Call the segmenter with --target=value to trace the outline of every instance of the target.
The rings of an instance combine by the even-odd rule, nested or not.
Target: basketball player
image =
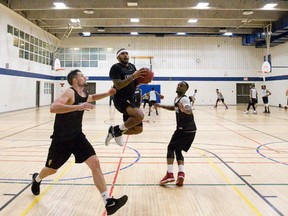
[[[247,109],[244,113],[244,114],[248,114],[249,112],[250,107],[252,104],[253,110],[253,114],[257,114],[256,108],[255,105],[257,103],[257,99],[258,95],[257,91],[255,87],[255,84],[251,84],[250,87],[249,102]]]
[[[157,94],[160,98],[160,94],[156,91],[155,90],[153,86],[150,92],[149,93],[149,97],[150,95],[149,100],[149,111],[148,116],[150,116],[151,112],[151,110],[152,106],[156,103],[157,99],[156,96]],[[156,115],[159,115],[157,108],[158,107],[155,107],[156,113]]]
[[[272,95],[271,94],[271,93],[267,88],[266,90],[266,85],[262,85],[261,87],[262,91],[262,98],[264,106],[265,111],[263,112],[266,113],[270,113],[270,111],[268,101],[268,96]]]
[[[105,142],[106,146],[108,146],[113,137],[118,145],[123,146],[124,144],[123,138],[122,134],[140,134],[143,130],[143,126],[142,122],[144,115],[142,111],[139,107],[135,102],[134,97],[137,84],[138,86],[137,78],[145,76],[146,72],[144,67],[137,71],[135,65],[129,63],[129,56],[128,51],[124,48],[123,48],[116,52],[116,57],[119,62],[115,64],[111,67],[109,75],[112,80],[117,91],[114,97],[113,102],[115,107],[119,112],[123,114],[123,119],[124,123],[114,126],[109,127],[107,136]]]
[[[137,107],[141,107],[142,101],[142,90],[137,86],[135,91],[134,98],[135,103],[139,106]]]
[[[149,97],[149,92],[147,92],[142,96],[143,98],[143,107],[144,109],[147,103],[149,104],[149,99],[150,95]]]
[[[215,104],[214,108],[217,108],[218,102],[221,101],[224,105],[227,110],[228,108],[229,107],[225,104],[223,94],[218,90],[220,89],[216,89],[217,98],[216,102],[216,106]]]
[[[50,108],[50,113],[56,113],[54,125],[54,130],[50,147],[45,166],[39,173],[34,173],[32,177],[32,183],[31,190],[34,195],[40,195],[40,186],[42,179],[46,178],[46,177],[56,173],[57,171],[69,158],[73,153],[76,163],[81,163],[85,162],[91,170],[94,182],[95,185],[101,194],[104,201],[108,216],[109,215],[113,214],[127,202],[128,197],[125,195],[118,199],[112,198],[108,194],[105,180],[102,173],[99,160],[92,146],[86,138],[82,131],[82,120],[84,112],[92,109],[95,107],[90,102],[98,100],[115,94],[116,90],[112,88],[107,93],[89,95],[84,89],[86,85],[86,79],[83,75],[80,70],[77,69],[70,72],[67,77],[67,81],[72,87],[68,89],[57,99],[53,102]]]
[[[175,182],[173,171],[173,163],[176,154],[176,158],[178,166],[178,174],[176,184],[178,186],[183,186],[185,176],[184,169],[184,158],[182,154],[182,150],[183,151],[187,152],[190,148],[194,140],[196,132],[196,126],[189,99],[185,94],[189,87],[187,82],[181,81],[183,82],[178,83],[176,91],[177,95],[174,101],[174,105],[168,106],[170,105],[161,105],[157,103],[153,106],[157,107],[172,111],[175,110],[176,112],[176,119],[177,127],[171,139],[167,149],[167,173],[160,182],[160,185],[164,185],[170,182]]]

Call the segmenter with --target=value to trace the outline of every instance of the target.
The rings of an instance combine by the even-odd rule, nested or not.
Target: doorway
[[[242,103],[248,103],[250,94],[250,85],[254,83],[236,83],[236,102],[237,104]]]
[[[36,107],[39,107],[40,105],[40,81],[36,81]]]
[[[51,96],[51,105],[54,101],[54,83],[51,83],[51,90],[50,88],[51,92],[50,90]]]
[[[87,90],[89,94],[95,94],[96,92],[96,83],[86,83],[88,84],[85,88],[86,92]],[[95,102],[91,102],[94,104],[96,104],[96,101],[93,101]]]

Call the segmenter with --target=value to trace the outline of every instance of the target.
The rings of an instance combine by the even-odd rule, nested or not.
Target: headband
[[[121,48],[123,49],[118,50],[116,54],[116,58],[117,57],[121,54],[125,52],[129,53],[128,52],[125,48]]]

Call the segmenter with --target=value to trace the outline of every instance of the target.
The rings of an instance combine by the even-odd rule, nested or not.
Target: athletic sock
[[[36,182],[38,183],[42,181],[43,180],[39,177],[39,173],[35,179]]]
[[[174,164],[170,165],[171,164],[167,165],[167,169],[168,173],[173,173],[173,165]]]
[[[102,199],[103,197],[104,204],[108,203],[107,202],[107,199],[111,198],[106,190],[105,192],[101,193]]]
[[[122,131],[128,130],[127,129],[124,124],[125,123],[123,123],[119,125],[119,129]]]
[[[184,165],[178,165],[178,168],[179,172],[184,172]]]

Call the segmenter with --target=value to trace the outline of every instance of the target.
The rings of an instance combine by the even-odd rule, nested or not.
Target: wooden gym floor
[[[160,109],[160,115],[156,116],[154,111],[148,118],[146,106],[143,134],[133,136],[124,136],[126,141],[125,146],[121,147],[113,143],[107,148],[104,143],[108,126],[122,122],[122,116],[112,107],[97,105],[95,110],[84,113],[83,130],[93,145],[100,159],[104,175],[108,185],[108,190],[115,198],[127,193],[129,199],[126,205],[115,214],[129,216],[213,216],[288,215],[288,112],[283,109],[271,108],[271,114],[262,113],[264,107],[258,106],[258,115],[248,114],[242,114],[246,106],[230,106],[227,111],[221,105],[216,109],[206,106],[196,106],[194,113],[198,129],[194,143],[189,152],[184,154],[185,160],[185,183],[184,187],[177,187],[174,182],[164,187],[157,184],[166,172],[166,147],[175,128],[175,113]],[[37,197],[32,195],[30,190],[32,173],[37,172],[44,166],[50,142],[54,119],[54,115],[49,113],[49,107],[42,107],[38,109],[30,109],[0,114],[0,215],[6,216],[25,215],[38,216],[42,215],[57,216],[88,216],[105,215],[104,206],[101,196],[93,184],[90,171],[85,164],[75,164],[73,157],[54,175],[42,181],[41,194]],[[174,164],[174,174],[177,175],[178,167]]]

